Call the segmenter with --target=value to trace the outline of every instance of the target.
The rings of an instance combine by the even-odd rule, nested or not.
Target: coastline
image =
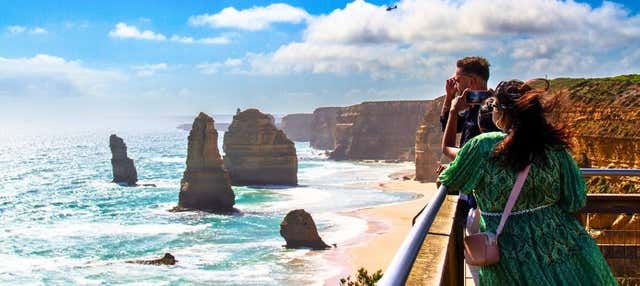
[[[380,269],[384,272],[410,229],[412,219],[431,199],[437,190],[434,183],[423,183],[413,180],[414,169],[389,174],[389,180],[376,183],[373,187],[386,192],[404,192],[416,194],[414,199],[400,203],[364,208],[343,213],[342,214],[365,220],[367,224],[367,230],[360,236],[340,245],[335,251],[325,254],[324,258],[335,265],[341,265],[340,274],[325,281],[324,285],[339,285],[339,279],[349,276],[355,277],[359,268],[364,267],[369,273],[373,273]]]

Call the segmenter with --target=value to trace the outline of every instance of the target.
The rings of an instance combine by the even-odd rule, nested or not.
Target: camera
[[[491,96],[490,92],[485,90],[468,90],[465,95],[467,103],[471,105],[479,105],[486,99]]]

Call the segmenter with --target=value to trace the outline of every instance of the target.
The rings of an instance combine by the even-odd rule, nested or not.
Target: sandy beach
[[[340,276],[326,281],[325,285],[336,285],[339,278],[354,275],[359,268],[363,267],[371,273],[380,269],[384,272],[410,229],[412,219],[429,201],[437,191],[435,183],[422,183],[412,180],[402,180],[406,176],[413,177],[413,170],[390,174],[392,180],[376,184],[375,187],[388,192],[408,192],[416,194],[416,199],[396,204],[361,209],[346,214],[367,220],[368,230],[360,237],[342,245],[337,251],[327,255],[327,259],[344,265],[344,269]]]

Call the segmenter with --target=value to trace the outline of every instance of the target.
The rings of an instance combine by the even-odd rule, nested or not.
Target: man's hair
[[[483,79],[483,80],[488,81],[490,74],[489,70],[490,64],[485,58],[481,57],[464,57],[466,58],[459,59],[456,64],[457,67],[462,69],[463,73],[468,73],[476,75]]]

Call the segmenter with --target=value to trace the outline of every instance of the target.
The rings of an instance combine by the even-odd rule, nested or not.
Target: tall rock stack
[[[290,114],[283,117],[281,123],[281,128],[285,133],[290,140],[301,142],[306,142],[310,140],[310,131],[311,123],[313,116],[312,114],[296,113],[298,114]]]
[[[440,97],[428,102],[426,111],[415,135],[415,156],[416,180],[421,181],[428,181],[432,182],[436,180],[436,175],[434,171],[438,166],[438,161],[444,158],[441,147],[441,143],[443,134],[440,119],[441,109],[444,97]]]
[[[248,109],[235,115],[229,129],[224,136],[224,164],[229,171],[232,185],[297,185],[297,168],[298,162],[294,143],[280,130],[275,127],[270,117],[256,109]]]
[[[333,150],[336,146],[335,138],[336,128],[336,122],[338,111],[342,108],[338,107],[323,107],[315,110],[311,121],[310,134],[310,146],[316,149],[327,150]]]
[[[127,156],[127,148],[122,138],[119,137],[114,134],[112,134],[109,139],[109,145],[111,150],[112,156],[111,162],[112,166],[113,176],[113,182],[121,184],[125,184],[129,186],[135,186],[137,182],[137,172],[134,165],[134,161]]]
[[[179,198],[178,209],[194,209],[215,212],[231,212],[235,203],[235,196],[231,187],[229,175],[223,166],[223,162],[217,145],[218,135],[217,131],[214,126],[214,119],[204,113],[200,113],[195,119],[188,138],[188,151],[185,171],[181,183],[181,187]]]

